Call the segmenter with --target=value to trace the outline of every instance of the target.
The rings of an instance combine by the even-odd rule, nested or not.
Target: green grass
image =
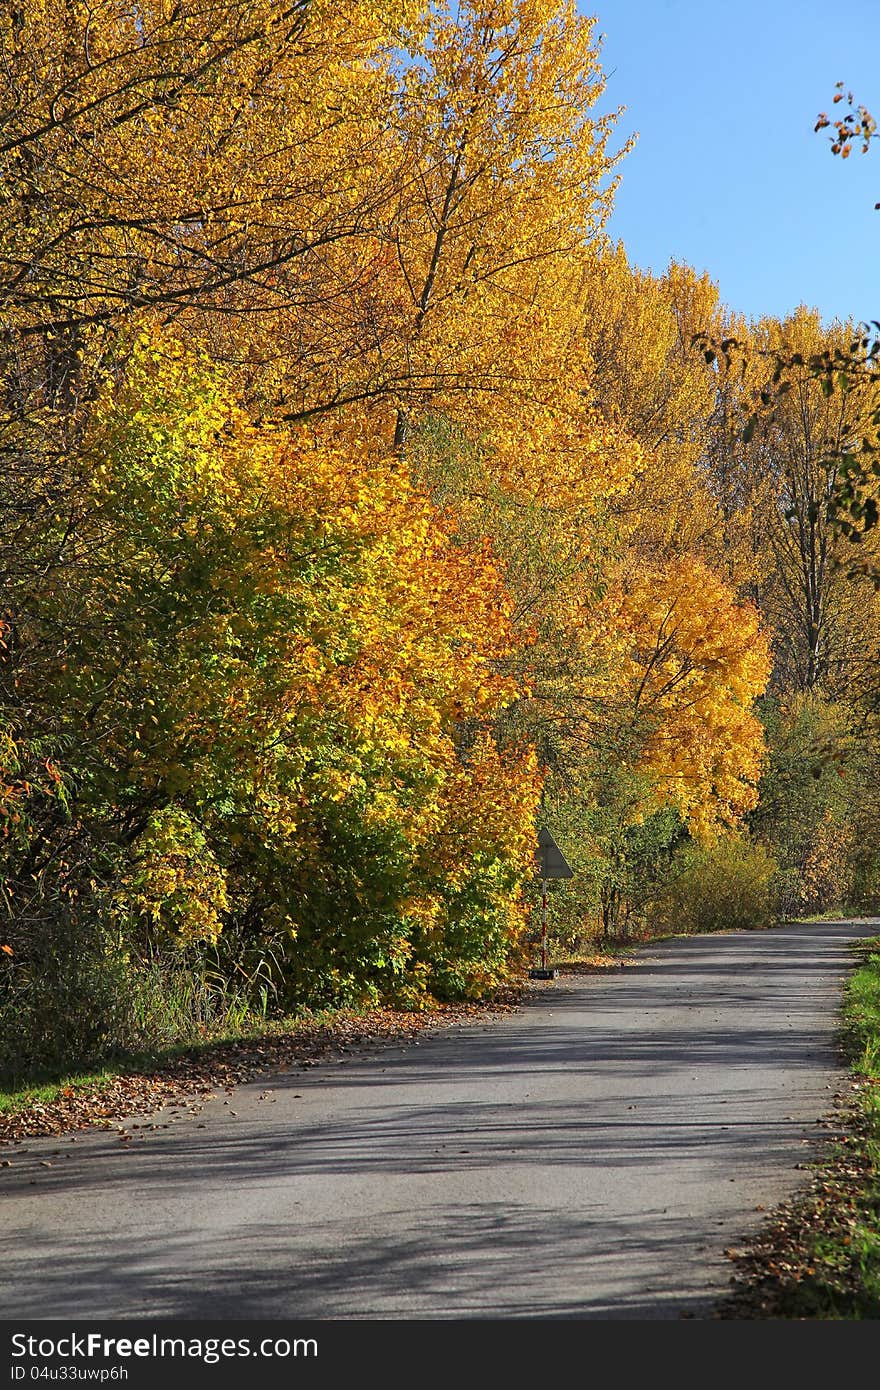
[[[24,1110],[35,1104],[47,1105],[75,1090],[92,1090],[112,1084],[118,1077],[134,1075],[153,1076],[169,1070],[180,1060],[210,1063],[211,1057],[227,1048],[279,1039],[300,1038],[305,1041],[318,1034],[339,1032],[341,1041],[346,1028],[369,1020],[372,1008],[349,1007],[304,1010],[297,1013],[265,1016],[261,1013],[253,1013],[238,1020],[227,1013],[197,1037],[185,1037],[175,1042],[137,1050],[119,1050],[110,1057],[84,1064],[78,1068],[58,1066],[29,1072],[26,1076],[0,1078],[0,1117]],[[406,1011],[387,1010],[406,1020],[409,1016]]]
[[[858,962],[845,987],[840,1034],[854,1082],[852,1098],[841,1121],[842,1134],[826,1158],[815,1166],[815,1178],[809,1190],[777,1213],[769,1234],[763,1237],[733,1298],[742,1310],[734,1316],[824,1320],[872,1320],[880,1318],[880,936],[852,944]]]
[[[47,1105],[73,1090],[92,1090],[111,1083],[116,1078],[129,1074],[153,1075],[184,1057],[199,1058],[227,1045],[290,1034],[306,1025],[304,1016],[244,1020],[235,1028],[228,1019],[219,1027],[198,1038],[188,1038],[172,1044],[145,1049],[118,1052],[110,1058],[78,1068],[60,1067],[40,1069],[20,1078],[0,1080],[0,1115],[14,1113],[35,1104]],[[307,1016],[310,1026],[319,1026],[331,1016],[326,1017],[313,1014]]]
[[[838,1149],[831,1160],[829,1177],[839,1199],[837,1210],[828,1212],[827,1228],[816,1232],[813,1243],[812,1273],[805,1289],[805,1306],[814,1308],[813,1316],[835,1319],[875,1319],[880,1317],[880,953],[880,937],[853,945],[861,960],[846,986],[843,1012],[842,1037],[857,1084],[855,1110],[847,1144]]]
[[[852,978],[847,991],[844,1024],[855,1071],[861,1082],[858,1094],[861,1113],[861,1123],[858,1141],[866,1180],[857,1208],[852,1233],[852,1258],[857,1262],[862,1290],[859,1301],[862,1316],[880,1318],[880,952],[880,936],[861,946],[862,962]]]
[[[0,1089],[0,1115],[11,1114],[34,1105],[48,1105],[70,1090],[89,1090],[109,1082],[117,1072],[109,1067],[97,1071],[77,1073],[69,1075],[40,1076],[33,1078],[27,1083],[10,1090]]]

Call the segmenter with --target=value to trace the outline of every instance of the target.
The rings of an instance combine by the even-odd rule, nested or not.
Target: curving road
[[[0,1173],[0,1307],[5,1318],[238,1319],[650,1318],[709,1317],[732,1271],[724,1250],[757,1229],[763,1212],[798,1188],[846,1074],[833,1046],[842,982],[852,963],[847,941],[879,931],[876,920],[787,926],[764,933],[732,933],[655,943],[624,971],[545,982],[521,1009],[486,1025],[474,1025],[242,1086],[231,1096],[219,1095],[197,1113],[159,1114],[167,1128],[145,1129],[143,1116],[130,1125],[131,1142],[99,1130],[68,1139],[31,1140]]]

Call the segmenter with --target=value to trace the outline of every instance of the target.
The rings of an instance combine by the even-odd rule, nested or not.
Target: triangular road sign
[[[538,832],[538,841],[537,858],[539,870],[539,876],[543,879],[565,879],[573,877],[573,871],[549,831],[542,827]]]

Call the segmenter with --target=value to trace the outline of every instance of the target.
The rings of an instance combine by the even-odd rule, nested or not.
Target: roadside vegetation
[[[852,1069],[852,1087],[830,1119],[834,1130],[805,1190],[771,1214],[758,1236],[737,1254],[730,1301],[720,1310],[721,1317],[849,1320],[880,1318],[880,936],[852,946],[860,960],[846,987],[841,1037]]]

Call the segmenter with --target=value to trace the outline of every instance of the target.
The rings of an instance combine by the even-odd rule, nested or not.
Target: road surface
[[[14,1163],[0,1171],[0,1307],[8,1318],[227,1319],[664,1319],[711,1316],[734,1268],[723,1252],[756,1229],[769,1209],[803,1184],[845,1074],[833,1044],[842,983],[853,962],[846,942],[878,931],[877,921],[791,925],[760,933],[740,932],[654,943],[624,970],[541,983],[527,1003],[509,1015],[253,1083],[217,1095],[195,1114],[179,1108],[129,1122],[130,1142],[102,1130],[2,1150]]]

